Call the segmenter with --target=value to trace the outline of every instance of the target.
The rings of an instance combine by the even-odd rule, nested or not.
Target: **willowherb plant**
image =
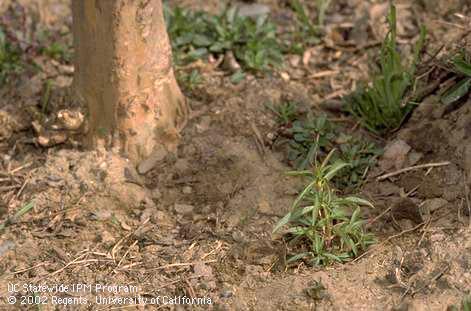
[[[335,262],[345,262],[352,259],[374,242],[373,235],[366,233],[363,227],[364,222],[360,217],[360,206],[374,207],[371,203],[355,196],[339,197],[331,186],[330,181],[340,170],[349,165],[341,161],[337,161],[332,164],[328,164],[335,150],[332,150],[321,165],[310,170],[290,172],[290,175],[303,176],[309,178],[309,183],[294,201],[290,212],[281,219],[276,225],[273,232],[279,231],[283,226],[288,225],[286,233],[290,239],[290,244],[296,246],[297,254],[291,257],[288,262],[305,259],[314,265],[325,265]]]

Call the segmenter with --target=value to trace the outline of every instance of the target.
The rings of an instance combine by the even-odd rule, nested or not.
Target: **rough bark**
[[[76,96],[88,109],[89,129],[86,144],[91,147],[117,148],[134,163],[138,162],[151,156],[152,152],[164,145],[168,148],[175,145],[179,135],[179,130],[186,121],[187,111],[185,100],[176,82],[172,67],[171,48],[165,26],[161,0],[72,0],[73,18],[73,30],[75,50],[75,68],[74,85]]]

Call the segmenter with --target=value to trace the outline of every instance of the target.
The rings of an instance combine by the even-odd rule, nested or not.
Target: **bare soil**
[[[384,33],[384,3],[374,4],[364,1],[338,1],[328,13],[326,39],[318,46],[312,48],[306,65],[296,56],[288,56],[283,72],[260,76],[249,75],[242,83],[234,85],[224,72],[202,63],[192,64],[201,70],[205,82],[192,91],[186,91],[193,112],[176,153],[164,153],[155,167],[142,176],[125,160],[110,151],[87,151],[71,138],[64,144],[48,148],[38,147],[31,125],[44,97],[44,83],[48,78],[53,83],[47,112],[52,118],[58,110],[73,106],[69,91],[72,80],[72,65],[37,56],[36,60],[45,70],[36,74],[25,73],[0,89],[0,214],[3,222],[31,200],[35,208],[7,226],[0,237],[0,302],[5,310],[112,310],[123,305],[99,305],[94,302],[98,293],[82,291],[54,294],[61,297],[85,297],[89,302],[82,305],[7,305],[8,284],[103,284],[137,286],[139,295],[150,299],[162,296],[209,297],[213,305],[174,305],[146,306],[128,305],[127,309],[146,310],[166,309],[263,310],[445,310],[451,305],[457,305],[471,289],[471,228],[469,188],[471,184],[471,99],[452,109],[443,109],[434,96],[426,99],[399,131],[384,141],[386,150],[399,141],[410,147],[399,156],[380,159],[378,166],[370,172],[361,194],[374,202],[377,209],[365,212],[371,231],[377,235],[379,242],[358,259],[348,264],[317,268],[304,265],[286,266],[286,248],[282,240],[271,234],[274,225],[288,210],[302,184],[284,173],[289,170],[283,149],[271,147],[278,127],[273,115],[265,106],[266,101],[279,102],[284,98],[295,99],[314,111],[320,111],[323,99],[336,99],[354,89],[356,80],[367,77],[369,54],[377,51],[377,45],[360,50],[345,44],[338,36],[347,30],[357,32],[357,47],[378,40]],[[423,7],[404,1],[399,6],[399,29],[404,48],[418,36],[418,21],[429,26],[431,51],[439,47],[445,33],[450,43],[462,34],[453,13],[470,14],[470,6],[463,1],[436,1]],[[66,32],[71,27],[67,1],[24,0],[0,5],[0,13],[10,5],[9,15],[12,25],[23,15],[24,23]],[[449,161],[443,166],[411,170],[377,182],[377,177],[409,166]],[[287,13],[287,9],[276,1],[258,1],[269,5],[275,18]],[[353,120],[338,115],[334,117],[353,131],[358,128]],[[198,7],[218,11],[219,1],[203,1]],[[105,296],[135,297],[136,293],[101,293]],[[195,6],[199,1],[180,1],[184,5]]]

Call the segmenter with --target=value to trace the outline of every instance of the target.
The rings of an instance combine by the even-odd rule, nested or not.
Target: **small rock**
[[[181,158],[183,159],[178,159],[173,166],[174,171],[178,173],[183,173],[188,170],[190,169],[190,164],[188,161],[188,160]]]
[[[238,7],[238,14],[239,16],[244,17],[256,18],[262,15],[268,15],[270,12],[270,7],[266,5],[260,4],[243,4]]]
[[[298,67],[301,61],[301,56],[297,55],[294,55],[289,58],[290,65],[293,67]]]
[[[437,210],[448,204],[448,201],[444,200],[446,199],[438,198],[433,198],[435,199],[430,199],[423,202],[421,206],[422,209],[426,209],[430,211],[432,213]]]
[[[233,295],[232,291],[228,290],[223,290],[220,294],[220,298],[229,298],[233,296]]]
[[[309,49],[305,51],[304,51],[302,59],[302,62],[304,66],[307,66],[309,63],[312,55],[312,51]]]
[[[196,126],[196,129],[199,134],[203,133],[209,129],[211,122],[211,117],[209,116],[203,116],[202,115],[201,120]]]
[[[386,146],[383,156],[379,164],[382,169],[386,170],[390,169],[394,167],[398,169],[402,168],[406,159],[407,155],[412,148],[404,141],[400,139],[397,139]]]
[[[109,210],[102,208],[100,208],[93,212],[93,218],[99,221],[105,221],[111,218],[112,216],[112,212]]]
[[[234,73],[240,70],[241,68],[240,64],[237,61],[232,51],[227,51],[225,54],[223,63],[222,64],[222,68],[231,72]]]
[[[403,219],[399,221],[398,222],[400,227],[402,231],[406,230],[410,230],[411,229],[415,226],[412,220],[408,219]]]
[[[168,153],[168,151],[162,146],[158,146],[152,153],[149,157],[141,162],[138,166],[138,172],[143,175],[150,171],[150,170],[156,166],[156,164],[164,159]]]
[[[174,208],[177,213],[183,215],[191,215],[193,212],[194,208],[192,205],[184,204],[175,204]]]
[[[410,166],[416,165],[422,158],[423,156],[423,154],[419,152],[411,151],[408,156],[408,161],[407,165]]]
[[[115,242],[115,238],[114,237],[111,233],[105,230],[102,230],[100,234],[101,238],[101,242],[105,243],[106,244],[111,244]]]
[[[391,209],[391,213],[394,219],[397,220],[404,219],[408,219],[413,221],[418,224],[424,221],[418,207],[410,198],[399,198],[393,205]]]
[[[398,195],[400,192],[400,188],[396,185],[394,183],[387,181],[385,181],[381,183],[378,183],[378,194],[384,196]]]
[[[431,235],[431,237],[430,238],[432,242],[436,242],[443,241],[445,239],[445,235],[442,233],[438,233]]]
[[[194,272],[194,275],[199,277],[203,277],[203,285],[208,289],[212,289],[216,288],[216,284],[214,278],[213,272],[211,267],[201,262],[195,264],[193,268]]]
[[[155,212],[155,208],[145,208],[147,209],[143,210],[140,216],[140,221],[143,222],[147,219],[150,219],[151,217]]]
[[[246,242],[246,239],[243,232],[236,230],[235,229],[232,233],[232,237],[235,242],[238,243],[242,243]]]
[[[132,166],[129,166],[124,168],[123,175],[125,179],[126,182],[134,183],[139,185],[143,185],[144,184],[144,180],[142,178]]]
[[[12,240],[7,240],[0,244],[0,258],[4,256],[9,250],[11,250],[15,249],[16,245]]]
[[[277,259],[277,255],[267,255],[269,256],[265,256],[257,260],[257,264],[262,265],[268,266],[273,264]]]
[[[184,186],[182,190],[182,193],[185,194],[191,194],[192,192],[192,188],[189,186]]]
[[[153,190],[152,188],[151,194],[152,198],[157,200],[161,198],[162,197],[162,193],[160,192],[158,188],[154,188]]]
[[[288,82],[290,79],[290,75],[288,73],[284,72],[280,72],[280,75],[282,79],[286,82]]]
[[[272,212],[269,202],[265,201],[267,200],[262,200],[258,205],[258,212],[262,213],[263,214],[271,214]]]

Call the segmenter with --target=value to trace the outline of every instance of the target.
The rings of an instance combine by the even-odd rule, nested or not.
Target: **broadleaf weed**
[[[349,165],[339,160],[330,163],[335,150],[332,150],[320,165],[315,166],[310,170],[290,172],[290,175],[308,177],[308,184],[300,193],[292,205],[291,211],[278,222],[273,231],[277,233],[283,226],[289,226],[286,232],[290,239],[290,244],[295,246],[297,254],[288,259],[288,263],[299,260],[305,260],[314,265],[326,265],[335,262],[345,262],[352,259],[374,242],[374,237],[363,230],[364,221],[360,217],[360,206],[373,206],[368,201],[355,197],[339,197],[330,182],[338,172]],[[349,216],[350,211],[354,212]]]

